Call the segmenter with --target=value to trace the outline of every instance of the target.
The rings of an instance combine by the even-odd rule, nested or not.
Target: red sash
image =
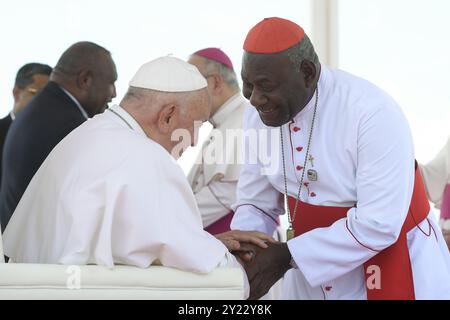
[[[213,235],[214,235],[226,232],[231,230],[230,226],[233,218],[234,216],[234,211],[230,211],[228,214],[213,223],[204,229],[204,230]],[[278,227],[280,225],[280,221],[278,217],[277,217],[276,221],[275,221]]]
[[[367,291],[367,298],[370,300],[391,300],[395,299],[402,300],[414,300],[415,297],[412,270],[410,260],[406,234],[427,218],[430,208],[420,172],[416,163],[414,188],[411,202],[407,216],[402,228],[400,235],[396,243],[380,252],[364,264],[364,271],[367,285],[367,280],[372,274],[370,266],[378,266],[381,274],[381,284],[380,288],[372,288],[366,287]],[[297,215],[294,223],[295,237],[317,228],[322,228],[331,226],[334,222],[347,216],[348,207],[335,207],[317,206],[298,201]],[[295,199],[289,196],[288,201],[290,211],[293,212],[295,204]]]
[[[228,214],[213,223],[204,229],[206,231],[213,235],[219,234],[225,232],[230,231],[230,225],[235,212],[231,211]]]

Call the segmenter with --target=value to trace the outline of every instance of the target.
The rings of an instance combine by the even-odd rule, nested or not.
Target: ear
[[[315,81],[318,71],[315,66],[313,62],[310,61],[305,59],[304,61],[303,59],[301,66],[301,70],[304,76],[305,86],[308,88],[313,87],[315,83]]]
[[[93,81],[93,75],[91,71],[89,70],[84,70],[78,73],[76,81],[77,81],[77,85],[80,89],[87,90],[91,85]]]
[[[214,92],[216,92],[221,93],[222,91],[223,86],[224,82],[223,78],[218,74],[215,74],[211,76],[212,81],[213,81],[212,87]]]
[[[179,107],[175,104],[168,104],[163,106],[158,115],[157,121],[158,127],[162,133],[166,134],[170,134],[172,128],[176,127],[178,120],[179,111]]]
[[[16,85],[13,89],[13,96],[15,101],[19,100],[20,94],[22,90],[18,87]]]

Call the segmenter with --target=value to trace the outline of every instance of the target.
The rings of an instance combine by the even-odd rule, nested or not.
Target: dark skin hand
[[[286,272],[290,269],[291,254],[286,243],[267,243],[267,248],[265,249],[259,247],[251,244],[245,244],[241,245],[240,251],[236,254],[241,260],[247,275],[250,285],[250,291],[249,300],[255,300],[260,298],[265,295],[276,282],[283,277]]]

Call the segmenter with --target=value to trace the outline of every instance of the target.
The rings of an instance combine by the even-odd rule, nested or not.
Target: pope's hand
[[[219,240],[226,246],[229,251],[238,252],[246,252],[247,248],[244,244],[253,244],[261,248],[267,248],[267,242],[272,243],[277,243],[277,241],[267,234],[255,231],[247,231],[234,230],[215,235],[215,237]]]

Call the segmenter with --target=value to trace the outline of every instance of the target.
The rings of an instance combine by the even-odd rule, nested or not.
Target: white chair
[[[196,274],[162,266],[152,266],[146,269],[129,266],[117,266],[112,269],[94,265],[77,266],[15,263],[0,263],[0,300],[25,299],[153,299],[187,300],[210,299],[238,300],[244,298],[243,276],[241,270],[236,268],[218,268],[207,274]],[[0,252],[3,259],[3,253],[0,233]]]

